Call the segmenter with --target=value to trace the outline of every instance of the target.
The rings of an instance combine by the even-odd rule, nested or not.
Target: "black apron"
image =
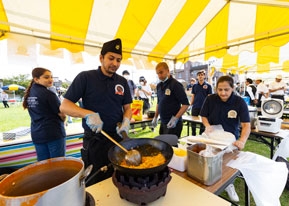
[[[97,175],[96,175],[88,182],[87,182],[86,186],[89,186],[96,183],[108,178],[111,177],[114,171],[113,167],[112,167],[108,158],[108,150],[115,144],[111,142],[111,141],[101,134],[99,133],[95,133],[90,131],[86,131],[84,132],[83,143],[83,148],[81,149],[81,153],[82,159],[85,165],[85,168],[92,164],[93,166],[92,172],[90,174],[87,178],[87,181],[96,172],[101,168],[104,166],[109,166],[107,171],[105,172],[100,171]],[[123,139],[116,133],[110,133],[109,135],[113,137],[117,142],[119,142]]]

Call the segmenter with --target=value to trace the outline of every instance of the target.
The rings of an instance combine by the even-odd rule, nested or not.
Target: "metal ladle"
[[[105,136],[115,144],[119,147],[125,152],[126,152],[125,159],[126,163],[130,165],[139,166],[137,165],[141,164],[141,156],[140,152],[134,149],[130,150],[128,150],[125,148],[120,144],[112,138],[112,137],[102,130],[101,129],[101,133]]]

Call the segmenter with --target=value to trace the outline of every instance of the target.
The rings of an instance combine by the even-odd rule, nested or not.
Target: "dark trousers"
[[[192,108],[192,116],[199,116],[201,108]],[[192,136],[196,136],[196,124],[192,124]],[[200,123],[200,128],[199,135],[200,135],[205,131],[205,127],[201,124]]]
[[[7,102],[8,101],[3,100],[3,104],[5,108],[9,108],[9,106]]]
[[[110,162],[108,158],[108,151],[114,144],[104,136],[102,134],[89,131],[85,131],[83,139],[83,147],[81,150],[81,155],[85,165],[85,168],[92,164],[93,168],[91,174],[87,177],[87,181],[93,175],[97,172],[99,172],[90,181],[86,183],[86,187],[96,183],[108,178],[112,176],[114,170],[112,166],[110,166]],[[109,135],[113,137],[116,141],[120,142],[123,139],[116,133],[109,133]],[[103,167],[105,166],[109,166],[107,171],[103,172],[98,170]]]
[[[174,134],[179,137],[181,136],[182,129],[183,125],[183,121],[181,120],[179,120],[175,128],[167,128],[167,124],[163,123],[160,124],[159,134],[161,135],[162,134]]]
[[[271,98],[283,100],[284,102],[284,95],[271,95]]]
[[[141,98],[142,101],[143,99],[143,114],[144,114],[150,109],[150,105],[149,100],[148,98]]]

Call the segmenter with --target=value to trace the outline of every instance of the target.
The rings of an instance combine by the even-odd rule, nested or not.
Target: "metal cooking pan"
[[[136,149],[140,152],[142,156],[152,156],[157,153],[160,152],[163,154],[166,160],[164,164],[151,168],[141,169],[129,168],[121,166],[120,165],[121,161],[124,159],[125,153],[125,152],[121,150],[118,146],[114,146],[109,149],[108,153],[108,157],[115,169],[125,173],[128,174],[136,176],[143,176],[152,174],[160,171],[164,169],[169,163],[173,155],[173,150],[171,146],[167,143],[163,141],[157,139],[145,138],[140,138],[136,139],[131,139],[120,142],[120,144],[128,150],[132,149]]]

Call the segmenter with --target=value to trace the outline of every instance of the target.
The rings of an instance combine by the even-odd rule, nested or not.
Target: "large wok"
[[[120,144],[128,150],[132,149],[136,149],[140,152],[142,156],[152,156],[157,153],[160,152],[164,155],[165,159],[166,159],[164,164],[151,168],[141,169],[129,168],[121,166],[120,165],[121,162],[124,158],[125,154],[126,153],[117,146],[114,146],[109,149],[108,153],[108,157],[115,169],[125,173],[126,174],[128,174],[136,176],[143,176],[152,174],[162,170],[168,165],[173,155],[173,150],[171,146],[167,143],[163,141],[157,139],[145,138],[139,138],[137,139],[130,139],[120,142]]]

